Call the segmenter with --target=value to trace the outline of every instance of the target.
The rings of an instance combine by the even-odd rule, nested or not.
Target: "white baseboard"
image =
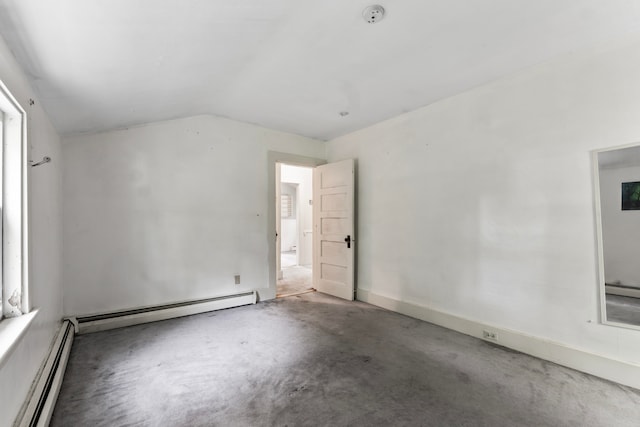
[[[76,333],[80,334],[89,333],[146,323],[180,317],[212,311],[257,303],[257,295],[256,290],[239,294],[177,303],[157,306],[150,306],[120,311],[90,315],[75,316],[68,319],[74,324]]]
[[[625,385],[640,389],[640,365],[632,364],[582,350],[570,347],[563,344],[524,334],[519,332],[484,324],[423,306],[389,298],[358,288],[357,293],[358,300],[415,318],[429,322],[464,334],[483,339],[483,331],[490,331],[497,334],[498,341],[486,340],[533,356]]]
[[[62,325],[55,339],[49,355],[43,367],[38,374],[26,401],[19,415],[14,424],[15,427],[47,427],[49,424],[63,379],[71,349],[74,336],[74,330],[72,324],[68,321],[63,321]]]

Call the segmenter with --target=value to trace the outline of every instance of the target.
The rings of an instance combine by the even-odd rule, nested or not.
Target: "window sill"
[[[14,318],[4,319],[0,320],[0,367],[2,367],[4,363],[9,357],[14,349],[21,339],[30,325],[38,314],[39,309],[33,309],[30,313]]]

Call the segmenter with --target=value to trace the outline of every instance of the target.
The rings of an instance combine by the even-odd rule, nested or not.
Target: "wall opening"
[[[312,281],[313,247],[313,208],[312,204],[313,182],[313,169],[309,167],[297,166],[279,163],[275,165],[280,171],[276,171],[277,209],[276,227],[278,236],[276,244],[276,255],[278,259],[278,275],[276,285],[276,297],[289,296],[311,291],[313,287]]]

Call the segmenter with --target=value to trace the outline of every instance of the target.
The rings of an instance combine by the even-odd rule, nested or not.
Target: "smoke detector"
[[[363,17],[367,23],[373,24],[378,22],[382,20],[384,16],[385,12],[384,8],[379,5],[373,5],[364,9],[363,13]]]

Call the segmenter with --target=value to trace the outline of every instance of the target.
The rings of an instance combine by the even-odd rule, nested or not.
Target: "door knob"
[[[347,244],[347,248],[350,248],[351,246],[351,237],[349,234],[344,240]]]

